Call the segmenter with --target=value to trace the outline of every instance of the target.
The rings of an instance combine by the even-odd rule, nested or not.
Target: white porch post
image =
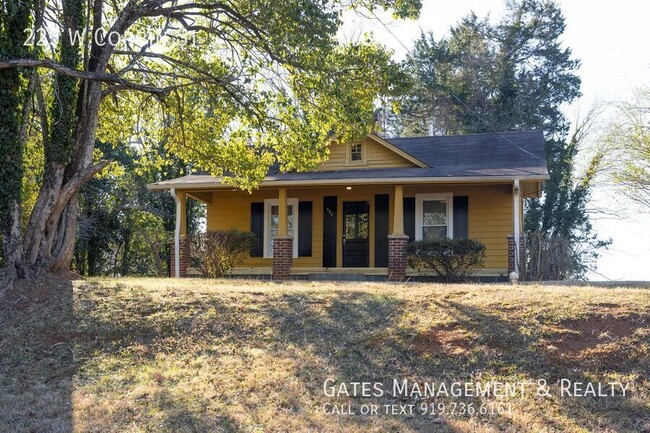
[[[514,272],[510,276],[510,280],[515,281],[519,280],[520,265],[520,233],[521,229],[520,224],[520,180],[515,178],[513,186],[513,223],[514,231],[513,235],[515,248],[514,253]]]
[[[176,205],[175,231],[174,236],[174,275],[176,278],[180,278],[180,242],[181,220],[181,205],[179,197],[177,196],[175,188],[171,188],[170,192],[175,201]]]
[[[181,258],[181,237],[187,235],[186,206],[186,192],[177,192],[175,188],[171,188],[170,192],[176,203],[175,233],[174,234],[174,276],[178,278],[185,275],[181,268],[181,264],[185,264],[186,257]]]

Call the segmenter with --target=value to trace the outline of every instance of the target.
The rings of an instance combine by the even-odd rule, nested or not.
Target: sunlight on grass
[[[6,312],[25,316],[15,324],[3,325],[2,371],[28,373],[32,370],[58,378],[53,389],[44,379],[25,380],[21,390],[4,374],[0,383],[9,397],[0,397],[0,410],[9,415],[11,432],[60,424],[57,431],[110,432],[208,432],[327,431],[370,432],[449,431],[470,432],[525,431],[609,432],[640,431],[650,426],[650,387],[648,383],[650,343],[650,301],[649,290],[535,286],[293,282],[281,284],[246,280],[94,279],[77,282],[68,289],[69,308],[57,308],[66,296],[50,299],[46,295],[16,313],[16,306]],[[512,413],[489,416],[353,416],[324,414],[323,403],[358,406],[371,401],[379,404],[408,403],[390,395],[369,399],[324,396],[323,383],[328,377],[338,381],[387,381],[404,378],[414,381],[490,380],[515,381],[546,379],[552,386],[562,377],[596,381],[619,381],[634,384],[631,398],[585,399],[538,398],[532,395],[502,401],[512,403]],[[45,347],[47,359],[22,361],[8,347],[12,344],[36,354]],[[6,411],[13,401],[20,401],[35,414],[25,423],[24,412]],[[44,415],[48,400],[66,401],[70,400]],[[39,314],[47,321],[26,320]],[[50,371],[54,359],[61,365]],[[471,398],[477,404],[491,401]],[[28,330],[31,340],[22,339]]]

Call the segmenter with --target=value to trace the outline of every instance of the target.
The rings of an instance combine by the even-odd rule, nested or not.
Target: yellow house
[[[207,206],[207,230],[235,228],[254,232],[259,242],[250,255],[233,273],[267,275],[276,278],[341,278],[352,275],[356,278],[399,280],[411,276],[422,276],[422,272],[406,268],[404,249],[408,241],[439,237],[478,239],[487,247],[485,265],[476,275],[496,279],[518,278],[518,255],[523,217],[523,197],[539,197],[542,182],[549,177],[544,152],[544,138],[540,131],[387,139],[373,133],[358,142],[345,143],[334,141],[330,144],[329,159],[312,172],[282,173],[272,170],[253,194],[236,190],[210,175],[192,175],[150,184],[150,190],[170,190],[177,202],[177,219],[171,275],[184,276],[189,272],[184,255],[183,237],[186,233],[185,208],[187,198],[203,201]]]

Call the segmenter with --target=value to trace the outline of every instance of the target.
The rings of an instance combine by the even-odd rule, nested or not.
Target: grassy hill
[[[645,289],[534,286],[349,283],[276,283],[229,280],[95,279],[75,282],[43,281],[18,286],[0,305],[0,432],[42,431],[53,432],[422,432],[650,432],[650,291]],[[393,379],[421,383],[524,383],[527,391],[510,397],[452,397],[420,398],[390,394]],[[629,387],[625,396],[593,397],[560,397],[561,378],[582,383],[623,383]],[[328,385],[361,381],[384,384],[385,394],[378,397],[328,397],[322,384],[329,379]],[[413,404],[414,414],[387,415],[382,411]],[[547,381],[548,396],[535,396],[537,380]],[[378,415],[359,415],[362,405],[379,407]],[[328,414],[334,407],[355,410],[357,415]],[[422,414],[423,408],[443,409],[445,413]]]

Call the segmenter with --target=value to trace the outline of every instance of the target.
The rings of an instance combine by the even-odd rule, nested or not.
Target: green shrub
[[[253,233],[236,229],[209,231],[204,233],[188,236],[189,244],[189,256],[191,266],[197,268],[204,276],[211,277],[218,277],[222,276],[245,258],[257,241]]]
[[[481,242],[471,239],[438,239],[434,240],[426,240],[413,242],[407,245],[407,262],[410,267],[416,269],[433,269],[442,281],[449,282],[460,282],[471,276],[476,269],[483,266],[486,248]]]

